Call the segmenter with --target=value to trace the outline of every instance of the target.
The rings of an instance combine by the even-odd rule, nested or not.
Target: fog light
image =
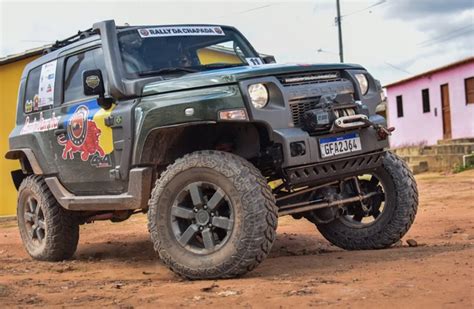
[[[248,118],[245,110],[243,109],[237,109],[233,110],[229,110],[221,111],[219,113],[219,119],[222,120],[247,120]]]
[[[291,143],[290,144],[290,152],[292,157],[301,156],[305,155],[306,154],[305,143],[303,142],[293,142]]]

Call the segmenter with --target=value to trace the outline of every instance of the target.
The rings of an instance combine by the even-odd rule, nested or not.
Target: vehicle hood
[[[339,63],[335,64],[269,64],[258,66],[245,66],[221,69],[202,72],[198,72],[185,75],[181,77],[170,79],[151,82],[143,87],[143,95],[150,95],[189,89],[207,87],[236,83],[242,80],[259,77],[283,74],[299,73],[315,71],[356,69],[357,70],[364,69],[362,66],[353,64],[342,64]]]

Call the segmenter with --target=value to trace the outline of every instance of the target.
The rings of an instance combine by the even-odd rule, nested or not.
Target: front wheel
[[[256,168],[247,161],[232,154],[216,151],[199,151],[185,156],[169,166],[157,181],[149,203],[148,219],[152,242],[162,261],[177,273],[191,279],[227,278],[241,275],[255,268],[268,254],[275,239],[277,222],[277,212],[274,199],[266,180]]]
[[[416,183],[413,175],[404,161],[391,152],[386,152],[382,166],[370,175],[359,177],[360,189],[365,193],[373,192],[378,193],[363,204],[357,203],[347,206],[344,215],[326,224],[317,224],[317,228],[325,238],[333,244],[346,250],[379,249],[386,248],[399,241],[407,232],[415,219],[418,203],[418,193]]]

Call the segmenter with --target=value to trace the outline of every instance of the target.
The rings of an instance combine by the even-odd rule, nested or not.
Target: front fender
[[[155,130],[166,127],[184,125],[193,123],[218,122],[218,112],[222,110],[246,108],[239,88],[236,84],[216,87],[205,88],[190,90],[186,90],[159,95],[144,97],[136,107],[135,112],[136,136],[132,161],[134,165],[139,164],[142,160],[142,154],[149,135]],[[195,111],[191,114],[185,114],[185,110],[191,108]]]

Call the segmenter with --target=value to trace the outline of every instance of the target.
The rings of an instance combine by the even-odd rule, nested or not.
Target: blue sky
[[[233,25],[240,29],[260,52],[275,55],[278,62],[317,63],[338,62],[337,29],[334,22],[336,14],[336,0],[292,1],[281,2],[271,1],[83,1],[10,1],[0,0],[0,56],[16,53],[67,37],[79,30],[89,28],[96,20],[115,19],[117,23],[142,24],[207,23]],[[385,84],[454,61],[474,55],[474,0],[341,0],[345,61],[364,65],[373,75]]]

